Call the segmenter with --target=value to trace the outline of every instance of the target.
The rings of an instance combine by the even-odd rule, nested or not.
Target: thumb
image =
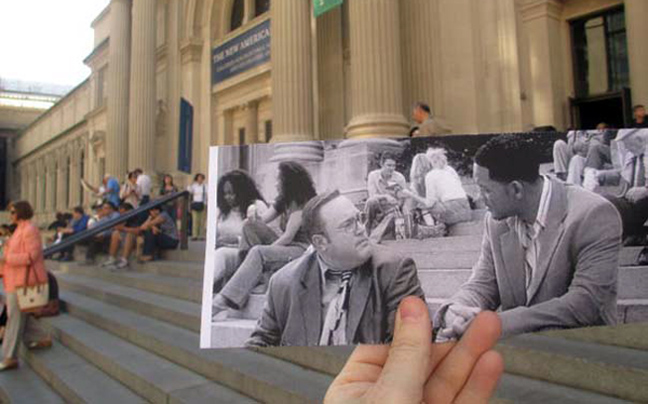
[[[427,307],[424,301],[416,297],[407,297],[401,301],[396,317],[394,336],[383,371],[377,383],[378,390],[381,395],[381,402],[420,403],[423,397],[422,391],[431,370],[429,364],[431,348],[431,324]]]

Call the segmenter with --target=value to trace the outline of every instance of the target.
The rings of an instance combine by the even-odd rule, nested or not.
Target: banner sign
[[[181,97],[180,114],[179,141],[178,154],[178,170],[187,173],[191,173],[192,159],[193,118],[193,106],[188,101]]]
[[[212,85],[217,84],[245,71],[270,61],[270,20],[267,20],[257,26],[217,47],[212,50]]]
[[[314,17],[318,17],[336,7],[340,6],[343,2],[343,0],[313,0],[313,5]]]

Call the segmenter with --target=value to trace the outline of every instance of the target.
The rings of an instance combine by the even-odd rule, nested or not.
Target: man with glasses
[[[415,264],[411,258],[399,257],[393,252],[370,243],[365,230],[366,215],[357,210],[352,201],[334,191],[314,197],[305,207],[303,213],[303,225],[313,246],[304,255],[285,266],[271,278],[264,310],[250,339],[246,342],[248,346],[306,345],[341,345],[362,343],[370,344],[389,342],[393,336],[395,314],[399,303],[405,296],[416,296],[424,299]]]

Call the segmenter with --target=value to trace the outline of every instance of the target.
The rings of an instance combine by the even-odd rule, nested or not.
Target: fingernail
[[[399,309],[400,313],[401,320],[411,321],[416,322],[424,315],[423,306],[416,301],[416,298],[408,297],[402,301]]]

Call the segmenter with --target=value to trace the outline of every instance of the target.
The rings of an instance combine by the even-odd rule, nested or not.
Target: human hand
[[[627,191],[626,195],[625,195],[628,200],[633,203],[648,197],[648,188],[642,187],[633,187]]]
[[[437,333],[436,338],[436,342],[446,342],[459,339],[466,331],[471,322],[479,313],[482,310],[476,307],[471,307],[456,303],[447,307],[443,317],[443,324],[441,329]]]
[[[478,315],[459,342],[436,344],[430,343],[432,326],[425,303],[418,298],[408,297],[402,301],[397,312],[394,339],[391,346],[379,346],[363,345],[356,348],[339,374],[329,388],[324,400],[325,404],[374,402],[415,404],[426,403],[486,403],[493,393],[503,370],[503,362],[499,353],[491,350],[501,333],[501,324],[498,316],[491,312],[483,312]]]

